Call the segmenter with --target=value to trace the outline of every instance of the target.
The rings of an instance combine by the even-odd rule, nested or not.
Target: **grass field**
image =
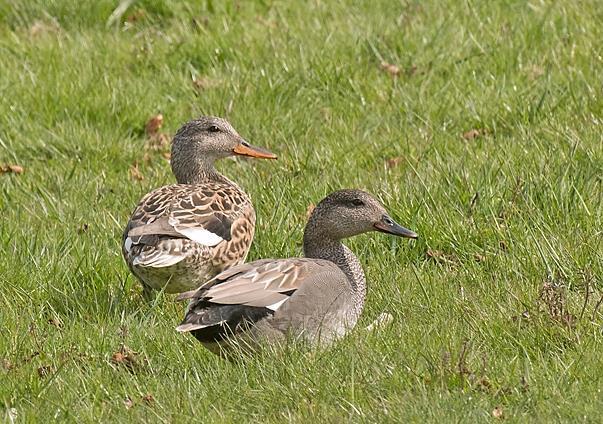
[[[603,219],[603,28],[603,10],[597,0],[521,1],[287,1],[227,2],[137,1],[120,11],[116,1],[0,1],[0,349],[0,416],[7,421],[123,422],[258,421],[264,422],[559,421],[603,421]],[[243,186],[255,202],[259,225],[250,258],[298,256],[307,207],[332,190],[345,187],[365,188],[380,197],[395,219],[421,236],[417,243],[369,233],[347,242],[363,261],[370,287],[361,328],[385,310],[396,317],[390,327],[368,334],[360,328],[330,350],[319,352],[291,346],[232,364],[213,356],[191,338],[174,332],[184,309],[167,294],[148,307],[120,255],[120,233],[138,199],[151,189],[173,181],[167,160],[145,133],[145,122],[160,112],[165,119],[161,132],[171,136],[183,122],[204,113],[227,117],[244,137],[279,154],[279,161],[222,161],[219,169]]]

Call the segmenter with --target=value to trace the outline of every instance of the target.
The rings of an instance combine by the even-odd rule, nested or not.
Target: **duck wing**
[[[150,193],[143,198],[132,215],[124,233],[124,252],[129,254],[133,246],[139,245],[151,248],[164,238],[188,239],[209,247],[215,246],[225,240],[230,242],[233,233],[239,225],[251,224],[252,228],[255,222],[241,223],[241,219],[255,221],[255,217],[248,197],[237,187],[221,183],[207,183],[200,185],[171,185],[160,188]],[[152,267],[155,262],[159,266],[166,266],[164,262],[172,264],[184,257],[174,252],[145,252],[144,257],[148,256],[149,261],[138,258],[138,263]],[[158,259],[166,255],[171,257],[166,261]]]
[[[181,294],[178,299],[191,299],[185,318],[177,330],[181,332],[193,332],[200,341],[215,341],[223,339],[234,331],[275,313],[285,305],[297,291],[303,292],[304,285],[311,284],[319,277],[329,274],[342,281],[347,281],[345,275],[334,263],[326,260],[303,258],[293,258],[289,259],[264,259],[233,267],[223,272],[196,290]]]

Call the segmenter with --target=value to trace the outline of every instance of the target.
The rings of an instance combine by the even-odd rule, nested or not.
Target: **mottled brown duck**
[[[157,290],[163,290],[167,293],[178,293],[193,289],[230,267],[244,262],[254,236],[256,215],[250,198],[239,186],[217,171],[214,165],[216,160],[235,155],[274,159],[274,154],[262,148],[249,145],[226,120],[214,117],[201,117],[183,125],[173,139],[171,154],[171,167],[177,183],[159,188],[144,196],[132,214],[123,234],[122,250],[124,258],[132,272],[142,282],[144,298],[152,299]]]

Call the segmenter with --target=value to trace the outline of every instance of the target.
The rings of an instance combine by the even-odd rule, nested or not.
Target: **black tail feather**
[[[240,305],[229,305],[213,303],[201,300],[191,307],[182,324],[199,324],[207,326],[190,332],[200,341],[208,343],[221,341],[233,335],[244,331],[252,324],[274,313],[272,310],[264,307],[259,307]]]

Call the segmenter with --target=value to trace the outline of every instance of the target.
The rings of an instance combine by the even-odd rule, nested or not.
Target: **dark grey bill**
[[[391,218],[387,215],[384,215],[381,220],[374,224],[375,229],[382,232],[398,236],[416,239],[418,238],[418,235],[414,232],[399,225]]]

